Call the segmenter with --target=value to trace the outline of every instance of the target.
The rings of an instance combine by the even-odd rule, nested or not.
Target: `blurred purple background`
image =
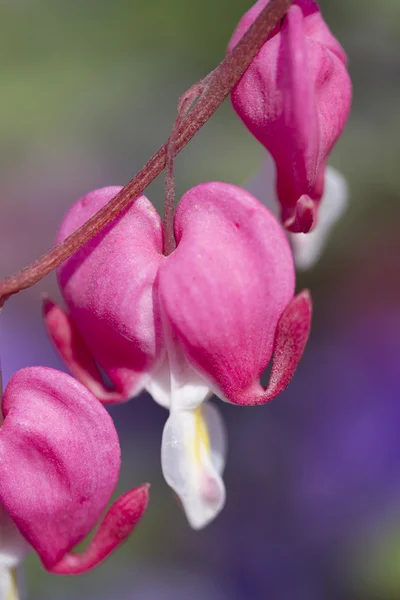
[[[214,523],[202,532],[192,532],[160,473],[160,440],[166,413],[146,395],[111,410],[120,434],[124,461],[118,493],[149,479],[152,483],[151,503],[146,518],[126,546],[93,573],[71,579],[47,575],[33,555],[26,562],[27,583],[31,600],[63,599],[190,600],[394,600],[400,597],[400,297],[399,257],[400,185],[398,176],[400,147],[400,2],[387,0],[367,6],[359,0],[320,1],[327,22],[348,52],[354,87],[354,102],[349,124],[332,157],[332,164],[342,171],[350,186],[350,210],[335,230],[322,259],[313,270],[298,277],[298,289],[310,287],[316,308],[311,341],[293,382],[283,396],[261,408],[245,409],[219,404],[228,427],[229,453],[225,478],[228,497],[226,508]],[[2,84],[0,99],[0,275],[10,274],[52,246],[57,227],[71,203],[92,188],[127,182],[169,135],[179,95],[219,63],[235,24],[252,3],[244,0],[163,1],[49,0],[0,1],[0,68]],[[178,194],[203,180],[220,179],[243,185],[262,163],[262,150],[236,118],[227,101],[179,157],[176,168]],[[41,292],[59,298],[53,275],[10,300],[2,313],[0,345],[5,383],[14,371],[26,365],[41,364],[63,368],[44,333],[40,316]],[[162,207],[162,178],[146,191],[158,209]]]

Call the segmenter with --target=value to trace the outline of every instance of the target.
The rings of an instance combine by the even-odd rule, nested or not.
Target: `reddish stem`
[[[209,76],[207,88],[178,130],[174,146],[174,155],[178,154],[214,113],[236,84],[275,26],[295,0],[270,0],[241,40]],[[150,159],[131,181],[105,206],[76,231],[57,246],[31,264],[20,271],[0,281],[0,307],[13,294],[30,287],[50,273],[107,225],[131,202],[135,200],[166,166],[168,143],[167,141]]]
[[[165,189],[164,212],[164,255],[167,256],[173,252],[176,247],[176,242],[174,234],[175,194],[174,161],[176,140],[177,134],[193,103],[204,91],[207,79],[206,78],[193,86],[182,95],[178,102],[177,117],[175,122],[168,142],[166,163],[165,170]]]

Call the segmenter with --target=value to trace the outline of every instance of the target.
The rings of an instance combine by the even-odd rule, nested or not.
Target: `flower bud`
[[[273,156],[276,166],[276,184],[282,221],[289,231],[307,233],[316,223],[318,206],[324,191],[325,168],[329,154],[343,129],[349,113],[351,101],[351,83],[346,67],[346,56],[343,50],[326,25],[317,4],[312,0],[296,0],[279,24],[274,29],[232,92],[231,97],[233,107],[248,129]],[[260,0],[242,17],[229,45],[230,51],[239,41],[269,0]]]

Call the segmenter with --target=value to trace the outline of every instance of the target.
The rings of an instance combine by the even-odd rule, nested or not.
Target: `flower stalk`
[[[270,33],[295,0],[272,0],[261,12],[250,28],[235,47],[209,76],[206,88],[194,107],[183,121],[176,135],[173,154],[177,155],[208,120],[227,97],[265,41]],[[92,238],[117,216],[129,203],[133,202],[154,179],[159,175],[166,165],[168,146],[168,140],[149,160],[131,181],[105,206],[67,239],[31,264],[0,282],[0,308],[10,296],[30,287],[46,276]]]

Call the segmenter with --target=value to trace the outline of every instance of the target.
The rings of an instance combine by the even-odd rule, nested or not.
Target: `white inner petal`
[[[157,403],[166,408],[185,409],[194,409],[210,396],[212,393],[207,383],[188,363],[180,347],[176,344],[171,344],[164,360],[156,369],[147,383],[145,388],[151,395]]]
[[[9,569],[5,567],[0,566],[0,600],[19,600],[20,598],[17,581],[16,569]]]
[[[204,527],[219,513],[225,503],[225,490],[221,475],[225,463],[226,447],[224,429],[217,409],[209,403],[191,410],[173,408],[165,426],[163,434],[161,459],[163,472],[167,482],[179,496],[191,527],[197,529]]]
[[[215,405],[210,403],[205,403],[203,406],[203,415],[208,431],[211,455],[211,460],[217,472],[222,475],[225,466],[227,450],[227,446],[226,431],[219,411]]]
[[[145,386],[146,391],[150,394],[157,403],[165,408],[170,408],[171,404],[171,378],[168,359],[166,356],[161,363],[152,374]]]

